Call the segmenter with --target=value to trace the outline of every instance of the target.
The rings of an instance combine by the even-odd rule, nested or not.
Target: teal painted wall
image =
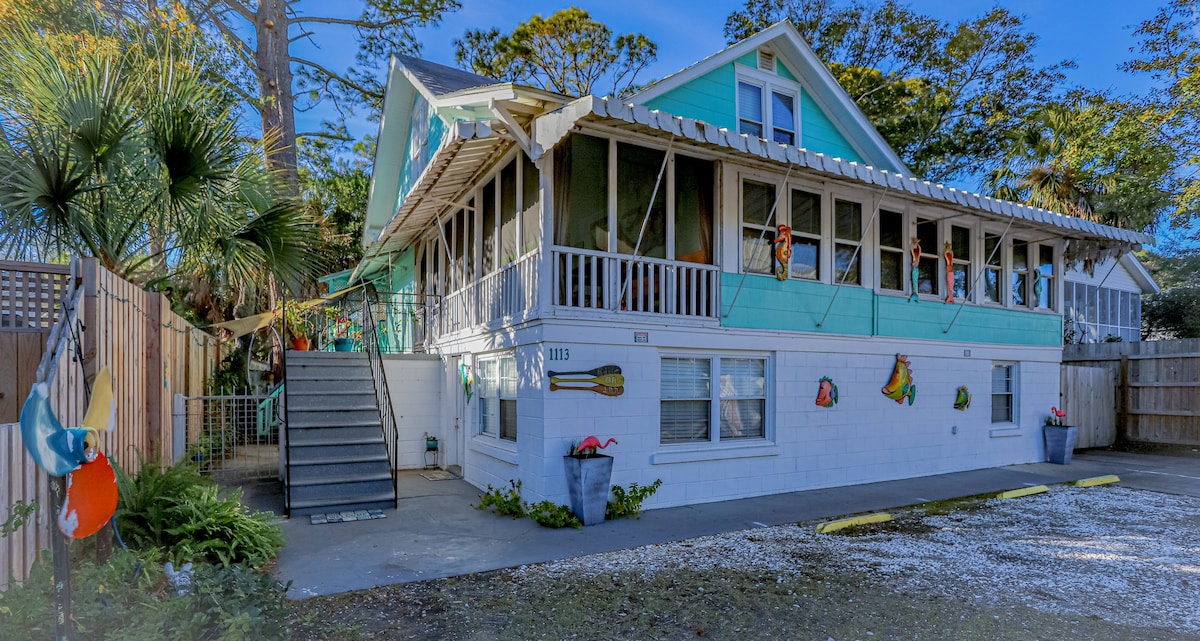
[[[400,179],[400,187],[393,212],[408,194],[424,170],[433,154],[437,151],[444,139],[447,131],[447,125],[421,95],[417,94],[413,107],[412,123],[405,142],[404,153],[401,160]],[[413,139],[413,135],[423,135],[425,139],[425,146],[419,149]],[[424,118],[423,126],[416,126],[420,122],[417,118]]]
[[[836,288],[827,284],[798,281],[778,281],[775,277],[747,276],[729,317],[721,319],[724,327],[797,331],[987,343],[1056,346],[1062,343],[1061,317],[1051,314],[965,305],[949,333],[944,332],[960,306],[931,301],[911,302],[905,297],[886,296],[858,287],[842,287],[822,327],[816,327],[825,312]],[[742,278],[741,274],[722,273],[722,312],[727,311]]]
[[[415,290],[415,250],[410,248],[401,253],[394,255],[391,265],[391,271],[382,273],[376,283],[381,300],[392,302],[388,307],[387,319],[383,324],[384,343],[381,347],[390,352],[401,352],[408,353],[413,351],[413,335],[412,306],[414,299],[411,295]]]
[[[647,102],[645,106],[651,109],[658,109],[674,115],[700,120],[722,128],[736,130],[735,93],[736,76],[733,63],[729,63]]]
[[[748,67],[757,69],[758,57],[757,49],[736,59],[736,63]]]
[[[797,78],[783,62],[783,61],[777,58],[776,63],[776,74],[794,82],[799,82]]]
[[[856,152],[848,141],[819,107],[808,92],[802,88],[801,93],[801,142],[803,147],[809,150],[855,162],[865,163],[862,157]]]

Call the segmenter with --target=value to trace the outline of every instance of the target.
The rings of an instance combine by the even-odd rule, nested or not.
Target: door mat
[[[382,509],[373,509],[371,510],[365,510],[334,512],[310,515],[310,523],[314,525],[330,523],[337,523],[359,521],[364,521],[387,518]]]
[[[430,481],[450,480],[458,478],[456,475],[444,470],[434,470],[421,473],[421,476]]]

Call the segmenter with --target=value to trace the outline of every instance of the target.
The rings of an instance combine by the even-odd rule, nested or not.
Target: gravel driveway
[[[896,521],[830,535],[816,535],[813,523],[756,529],[445,580],[394,586],[297,602],[294,628],[301,639],[512,638],[644,639],[729,638],[863,639],[1200,639],[1200,499],[1107,486],[1083,489],[1058,487],[1045,494],[1020,499],[959,502],[896,513]]]

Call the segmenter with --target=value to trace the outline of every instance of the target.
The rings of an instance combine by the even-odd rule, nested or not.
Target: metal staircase
[[[287,493],[289,514],[294,515],[395,507],[397,501],[392,465],[389,459],[371,366],[366,353],[309,352],[289,351],[286,356],[286,445]]]

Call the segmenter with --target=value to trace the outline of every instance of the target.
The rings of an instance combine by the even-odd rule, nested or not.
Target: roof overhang
[[[494,131],[491,123],[462,121],[450,124],[444,143],[435,153],[403,202],[380,232],[378,240],[368,246],[356,278],[371,270],[371,265],[378,257],[385,260],[388,254],[406,249],[437,221],[439,214],[445,210],[459,205],[458,201],[463,192],[475,184],[501,154],[505,153],[514,143],[511,139]]]
[[[580,125],[589,122],[662,138],[675,137],[705,147],[760,161],[814,171],[830,178],[909,195],[916,199],[1006,223],[1010,221],[1016,226],[1055,231],[1056,235],[1076,242],[1077,246],[1107,250],[1118,248],[1126,250],[1154,242],[1153,235],[1112,227],[1046,210],[992,198],[825,155],[797,147],[778,144],[731,131],[700,121],[613,100],[589,96],[571,102],[558,110],[535,119],[533,147],[535,160],[546,153]]]
[[[1141,287],[1143,294],[1152,294],[1160,292],[1160,287],[1138,259],[1131,252],[1120,256],[1120,262],[1125,268],[1131,277]]]

